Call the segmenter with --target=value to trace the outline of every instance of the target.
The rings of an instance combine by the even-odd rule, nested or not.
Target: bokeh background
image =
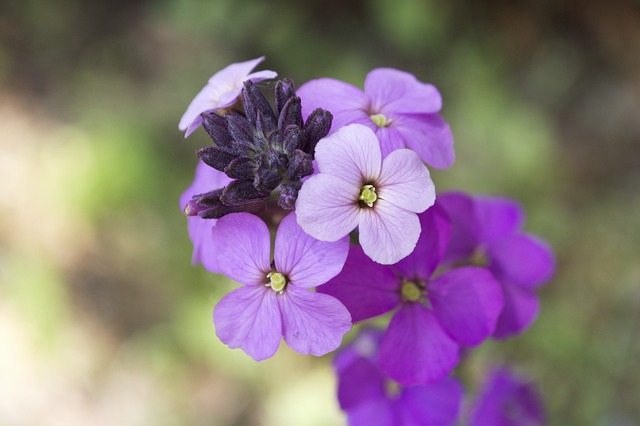
[[[193,178],[194,150],[208,142],[202,130],[186,141],[177,129],[178,119],[209,76],[227,64],[266,55],[264,66],[300,83],[325,75],[361,86],[368,71],[379,65],[400,68],[438,86],[444,97],[443,115],[452,124],[458,160],[451,170],[433,172],[437,188],[506,195],[519,199],[528,211],[526,230],[549,240],[558,256],[558,274],[542,291],[541,317],[528,332],[507,342],[488,342],[471,355],[461,374],[471,391],[491,364],[508,363],[538,384],[552,425],[640,425],[640,1],[569,0],[553,2],[394,0],[349,1],[123,0],[88,2],[76,0],[0,1],[0,426],[55,425],[340,425],[345,421],[337,406],[329,357],[311,360],[283,347],[275,358],[257,364],[238,350],[229,350],[216,339],[210,318],[215,302],[235,284],[190,265],[191,247],[177,199]]]

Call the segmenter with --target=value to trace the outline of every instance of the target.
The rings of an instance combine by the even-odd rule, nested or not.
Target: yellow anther
[[[359,200],[364,202],[368,207],[373,207],[373,203],[377,200],[376,188],[371,185],[364,185],[361,190],[361,192],[359,196]]]
[[[370,115],[370,119],[379,127],[387,127],[391,124],[391,120],[387,119],[387,117],[383,114],[373,114],[375,115]]]
[[[282,293],[287,283],[287,279],[282,273],[271,271],[273,272],[268,273],[266,277],[270,279],[270,283],[268,284],[274,291]]]
[[[419,301],[423,294],[422,290],[416,283],[409,281],[404,281],[401,288],[401,293],[403,300],[413,302]]]

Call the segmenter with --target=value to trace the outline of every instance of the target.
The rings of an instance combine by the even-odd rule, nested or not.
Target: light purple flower
[[[360,243],[365,253],[374,261],[385,264],[394,263],[410,254],[415,246],[421,231],[417,213],[423,212],[433,204],[435,199],[435,190],[428,171],[416,153],[406,149],[394,151],[383,160],[377,138],[369,128],[355,123],[342,128],[333,134],[319,141],[315,153],[319,172],[308,179],[301,188],[296,204],[298,223],[308,234],[322,241],[338,241],[358,226]]]
[[[207,84],[196,96],[192,101],[183,115],[179,124],[179,130],[185,131],[185,139],[189,136],[201,125],[202,121],[200,114],[207,112],[211,112],[228,107],[235,103],[241,92],[243,86],[243,82],[248,80],[255,82],[277,77],[277,72],[266,70],[251,73],[252,69],[265,59],[263,56],[246,62],[236,63],[229,65],[215,74],[209,79]]]
[[[380,351],[380,365],[383,372],[393,380],[405,386],[431,383],[445,377],[458,364],[459,346],[477,346],[494,332],[497,319],[504,305],[499,284],[488,270],[478,267],[463,267],[432,277],[446,249],[449,236],[449,225],[447,216],[437,203],[419,217],[423,231],[413,253],[396,264],[389,266],[378,265],[370,261],[358,247],[352,247],[342,272],[319,290],[340,300],[350,312],[354,323],[386,313],[398,307],[382,340]]]
[[[338,374],[338,398],[342,409],[346,412],[349,426],[444,426],[453,424],[458,416],[462,395],[462,388],[457,381],[449,377],[428,385],[403,388],[385,376],[378,366],[378,350],[383,331],[375,329],[363,329],[350,344],[337,353],[334,359],[334,365]]]
[[[551,278],[555,270],[555,263],[552,251],[545,242],[534,236],[521,232],[524,219],[524,213],[520,205],[511,199],[499,197],[473,196],[459,192],[452,192],[439,195],[439,201],[450,217],[452,225],[452,238],[445,257],[446,263],[465,262],[487,266],[501,283],[505,300],[505,307],[499,319],[494,338],[505,338],[519,333],[527,329],[534,321],[538,313],[539,305],[535,290]]]
[[[245,213],[236,213],[221,218],[212,230],[212,247],[217,256],[221,272],[244,285],[223,297],[213,311],[217,337],[231,348],[240,348],[257,361],[263,360],[274,355],[278,348],[282,337],[291,348],[300,353],[321,356],[336,349],[341,343],[342,336],[351,329],[351,318],[345,307],[336,298],[309,290],[334,277],[342,268],[348,252],[348,238],[331,243],[319,241],[305,234],[296,222],[295,213],[290,214],[284,218],[278,229],[275,242],[274,261],[270,262],[270,235],[266,224],[256,216]]]
[[[218,257],[213,250],[211,236],[211,230],[218,220],[214,219],[203,219],[198,216],[187,216],[189,236],[194,246],[192,257],[192,264],[195,265],[201,263],[207,271],[219,274]],[[183,193],[180,198],[180,208],[184,209],[191,198],[195,195],[207,192],[214,188],[221,188],[231,182],[231,179],[221,172],[214,169],[199,161],[196,168],[194,181]]]
[[[379,68],[371,71],[366,78],[363,91],[351,85],[334,79],[324,78],[313,80],[301,86],[296,93],[301,97],[303,114],[306,118],[314,109],[320,107],[330,111],[333,115],[332,132],[348,124],[357,123],[367,126],[375,132],[380,141],[384,157],[396,149],[408,148],[417,152],[424,162],[435,168],[449,168],[455,160],[452,134],[448,125],[438,113],[442,106],[441,96],[433,85],[420,82],[411,74],[391,68]]]
[[[544,412],[541,399],[535,388],[534,384],[524,380],[505,368],[501,368],[492,372],[480,393],[471,410],[469,426],[541,426],[544,422]]]

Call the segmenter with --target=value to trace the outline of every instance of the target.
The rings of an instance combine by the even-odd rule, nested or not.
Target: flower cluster
[[[532,324],[538,312],[537,288],[551,278],[556,268],[550,247],[540,239],[522,231],[525,213],[514,200],[454,192],[437,194],[427,166],[448,169],[455,160],[451,130],[439,113],[443,102],[436,88],[403,71],[387,68],[375,69],[367,75],[363,90],[329,77],[311,81],[297,89],[288,77],[266,85],[262,80],[276,78],[273,71],[251,72],[264,58],[231,65],[214,75],[189,106],[178,126],[188,136],[201,126],[214,143],[196,151],[199,160],[194,181],[179,201],[188,217],[189,235],[194,245],[193,260],[212,272],[224,274],[242,285],[221,299],[213,313],[216,335],[231,348],[239,348],[258,361],[274,356],[282,340],[300,354],[321,356],[338,349],[352,325],[380,317],[387,329],[362,328],[333,360],[339,378],[338,399],[351,425],[451,425],[461,414],[463,387],[451,374],[468,352],[491,337],[500,339],[519,334]],[[488,390],[469,417],[471,424],[498,424],[499,404],[517,405],[521,386],[504,372],[494,390]],[[529,402],[521,403],[532,424],[540,424],[540,409],[531,411]],[[275,86],[273,107],[262,90]],[[277,228],[273,244],[269,228]]]

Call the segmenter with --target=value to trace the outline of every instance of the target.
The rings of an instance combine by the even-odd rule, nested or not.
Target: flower
[[[413,253],[396,264],[389,266],[378,265],[370,261],[358,247],[352,247],[342,272],[317,291],[334,296],[346,306],[355,323],[396,309],[381,343],[379,362],[383,373],[403,386],[432,383],[446,376],[458,364],[459,346],[477,346],[492,334],[503,305],[500,285],[486,268],[468,266],[454,269],[440,275],[432,277],[446,249],[449,236],[449,225],[447,216],[437,203],[419,217],[423,231]]]
[[[209,79],[207,84],[196,96],[192,101],[183,115],[179,123],[179,130],[185,131],[185,139],[189,136],[201,125],[202,121],[200,114],[219,110],[230,106],[235,103],[241,91],[243,82],[248,81],[256,82],[277,77],[277,72],[266,70],[250,73],[252,69],[265,59],[264,56],[246,62],[236,63],[229,65],[215,74]]]
[[[290,214],[284,218],[278,229],[275,242],[274,261],[270,263],[270,237],[266,224],[254,215],[242,213],[222,217],[212,230],[212,247],[217,256],[221,272],[244,285],[223,297],[213,311],[217,337],[231,348],[240,348],[257,361],[263,360],[274,355],[278,348],[282,337],[291,348],[300,353],[320,356],[336,349],[340,344],[343,335],[351,329],[351,318],[345,307],[336,298],[308,290],[324,283],[336,275],[342,268],[348,252],[348,242],[346,238],[333,243],[319,241],[305,234],[296,222],[295,213]]]
[[[396,149],[408,148],[417,152],[424,162],[435,168],[449,168],[455,160],[452,134],[448,125],[438,113],[442,106],[441,96],[433,85],[420,82],[411,74],[391,68],[379,68],[371,71],[366,78],[363,91],[349,84],[330,78],[323,78],[304,83],[297,92],[303,103],[303,113],[305,117],[314,109],[319,107],[329,110],[334,116],[332,131],[336,131],[343,126],[354,123],[365,125],[375,132],[380,141],[383,157]]]
[[[302,185],[296,204],[298,223],[308,234],[322,241],[337,241],[359,226],[359,239],[363,250],[374,261],[385,264],[394,263],[408,255],[413,251],[421,231],[417,213],[423,212],[433,204],[435,199],[435,189],[427,169],[415,152],[405,149],[395,151],[382,160],[379,143],[373,131],[359,124],[353,124],[342,128],[319,142],[315,151],[319,173],[312,176]]]
[[[480,265],[486,265],[500,282],[503,290],[505,305],[494,334],[495,338],[504,338],[520,333],[529,327],[537,316],[539,305],[535,290],[551,278],[555,269],[555,263],[552,251],[546,243],[535,236],[521,232],[524,219],[524,212],[520,205],[511,199],[500,197],[472,196],[458,191],[440,195],[439,201],[450,217],[452,224],[452,238],[444,261],[448,263],[465,262]]]
[[[544,412],[541,399],[533,383],[524,380],[505,368],[493,370],[471,409],[470,426],[539,426],[544,424]]]
[[[218,265],[218,256],[212,251],[211,236],[211,229],[218,222],[214,219],[204,219],[198,216],[188,216],[188,232],[191,240],[194,246],[192,257],[192,264],[202,263],[203,267],[210,272],[216,273],[220,272]],[[197,166],[193,183],[184,191],[180,198],[180,206],[182,210],[186,207],[194,195],[200,194],[208,190],[212,187],[223,187],[231,181],[225,174],[209,167],[200,161]]]
[[[455,379],[448,377],[432,384],[412,387],[402,387],[385,376],[378,366],[377,360],[380,342],[383,332],[377,329],[363,329],[349,345],[340,350],[333,360],[338,376],[338,398],[342,409],[346,412],[349,426],[408,426],[412,425],[431,426],[444,426],[453,424],[458,417],[462,395],[462,388]]]

